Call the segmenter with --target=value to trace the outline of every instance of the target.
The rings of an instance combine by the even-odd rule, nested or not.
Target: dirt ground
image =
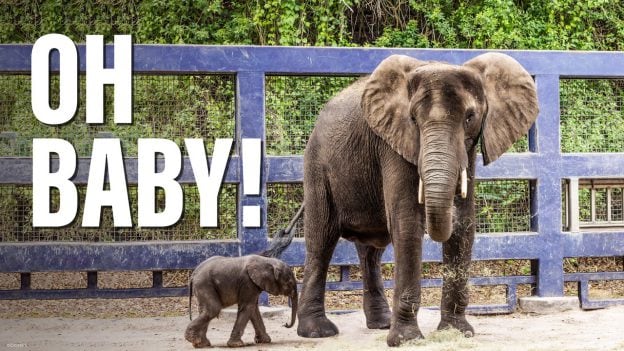
[[[495,316],[468,316],[477,333],[475,337],[468,339],[456,333],[435,331],[439,318],[439,312],[431,309],[421,309],[418,322],[427,339],[401,346],[399,350],[435,350],[439,351],[462,350],[526,350],[530,351],[547,350],[624,350],[624,334],[621,329],[624,324],[624,305],[607,309],[591,311],[576,310],[552,315],[530,315],[518,313]],[[38,318],[0,319],[0,349],[43,350],[192,350],[192,346],[182,338],[188,321],[188,316],[165,317],[165,316],[145,318]],[[296,327],[288,330],[282,326],[288,319],[289,311],[284,309],[278,313],[264,317],[267,330],[273,341],[270,345],[253,345],[253,329],[249,324],[242,340],[247,343],[245,350],[341,350],[345,351],[388,350],[385,340],[388,330],[366,330],[362,311],[329,315],[341,330],[339,336],[323,339],[306,339],[296,336]],[[234,313],[223,313],[220,318],[212,322],[207,333],[214,350],[224,349],[233,324]]]

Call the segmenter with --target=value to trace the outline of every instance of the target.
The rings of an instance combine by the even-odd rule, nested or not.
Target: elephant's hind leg
[[[384,293],[383,281],[381,271],[381,257],[385,249],[381,249],[359,243],[356,243],[362,273],[363,287],[363,305],[368,329],[390,329],[391,313],[387,299]]]
[[[206,335],[209,322],[213,318],[217,315],[212,315],[205,310],[200,312],[199,316],[192,321],[188,326],[185,332],[185,339],[190,342],[196,348],[210,347],[211,345]]]
[[[197,286],[195,290],[195,295],[198,301],[199,315],[195,319],[190,322],[185,332],[185,339],[193,344],[195,348],[211,347],[211,344],[206,335],[209,323],[213,318],[217,317],[222,307],[219,301],[218,295],[213,291],[209,289],[203,289]]]
[[[338,328],[326,316],[324,305],[326,278],[332,254],[340,237],[334,211],[330,205],[328,190],[325,186],[314,186],[306,183],[305,191],[305,213],[304,220],[306,251],[303,286],[299,300],[298,317],[299,321],[297,330],[298,336],[316,338],[333,336],[338,334]]]

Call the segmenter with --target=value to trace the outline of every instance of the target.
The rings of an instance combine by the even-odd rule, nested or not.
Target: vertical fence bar
[[[538,200],[537,196],[538,192],[537,193],[538,181],[536,180],[529,180],[529,190],[530,212],[530,230],[535,232],[539,232],[539,220],[540,216],[539,216],[537,211],[539,206],[538,205]]]
[[[529,129],[528,136],[527,134],[528,140],[529,152],[535,152],[533,153],[539,152],[537,141],[537,132],[535,124]]]
[[[263,72],[238,72],[236,83],[236,148],[241,161],[239,165],[240,182],[238,187],[237,226],[238,237],[241,242],[240,254],[245,255],[259,252],[265,248],[267,243],[267,200],[266,183],[265,150],[266,137],[265,118],[265,76]],[[260,194],[253,196],[245,195],[243,183],[242,138],[261,138],[261,149]],[[254,228],[243,227],[243,206],[260,206],[260,227]],[[259,303],[266,306],[270,303],[266,293],[262,293],[259,298]]]
[[[506,302],[509,306],[512,311],[514,311],[516,307],[517,297],[517,285],[515,284],[508,284],[506,290]]]
[[[565,182],[565,188],[562,189],[563,193],[562,195],[563,197],[563,202],[562,206],[566,206],[563,210],[563,224],[562,226],[564,229],[569,231],[570,225],[570,187],[569,180]]]
[[[97,289],[98,281],[98,272],[96,271],[88,271],[87,274],[87,289]]]
[[[153,271],[152,274],[152,281],[153,279],[152,286],[154,288],[162,288],[163,286],[163,271]]]
[[[20,290],[30,290],[31,288],[31,273],[21,273],[20,276]]]
[[[544,297],[562,296],[564,284],[563,265],[563,248],[561,244],[561,182],[563,177],[558,166],[561,162],[560,131],[560,110],[559,75],[537,75],[535,78],[540,109],[540,113],[536,125],[536,144],[542,164],[549,167],[540,167],[536,184],[533,205],[536,206],[535,212],[538,216],[537,225],[539,232],[539,237],[542,243],[538,261],[537,296]]]
[[[245,195],[243,184],[243,170],[242,157],[240,164],[240,183],[238,189],[238,210],[237,223],[238,235],[241,242],[241,255],[256,253],[264,249],[267,242],[267,203],[265,161],[265,143],[266,139],[265,124],[265,77],[263,72],[241,72],[237,73],[236,90],[236,141],[238,156],[242,156],[241,147],[243,138],[258,138],[262,140],[261,147],[261,166],[260,195]],[[242,219],[243,206],[260,206],[261,210],[260,221],[260,228],[247,228],[243,226]]]
[[[591,217],[590,222],[593,224],[597,223],[596,222],[596,191],[594,187],[592,185],[592,187],[590,190],[591,199],[590,201]]]
[[[612,188],[609,186],[607,189],[607,222],[610,223],[612,222],[612,203],[611,205],[612,197]]]
[[[340,266],[341,276],[341,282],[348,282],[351,280],[350,277],[350,266]]]
[[[579,209],[579,178],[570,178],[568,181],[568,196],[567,194],[568,202],[568,230],[571,232],[579,232],[580,230],[579,218],[580,214]]]

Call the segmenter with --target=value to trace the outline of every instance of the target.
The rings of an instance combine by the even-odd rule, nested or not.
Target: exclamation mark
[[[242,138],[242,151],[243,189],[244,196],[256,196],[260,195],[260,182],[261,160],[261,139],[257,138]],[[245,205],[243,208],[243,227],[260,227],[261,207],[257,205]]]

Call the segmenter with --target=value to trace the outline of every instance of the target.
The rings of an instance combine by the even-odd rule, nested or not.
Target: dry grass
[[[77,318],[95,318],[99,319],[137,317],[163,317],[187,315],[188,299],[179,297],[170,298],[111,299],[79,299],[57,300],[0,300],[0,319],[15,318],[41,318],[54,317]]]
[[[20,274],[18,273],[0,273],[0,290],[12,290],[19,289],[20,287]]]

